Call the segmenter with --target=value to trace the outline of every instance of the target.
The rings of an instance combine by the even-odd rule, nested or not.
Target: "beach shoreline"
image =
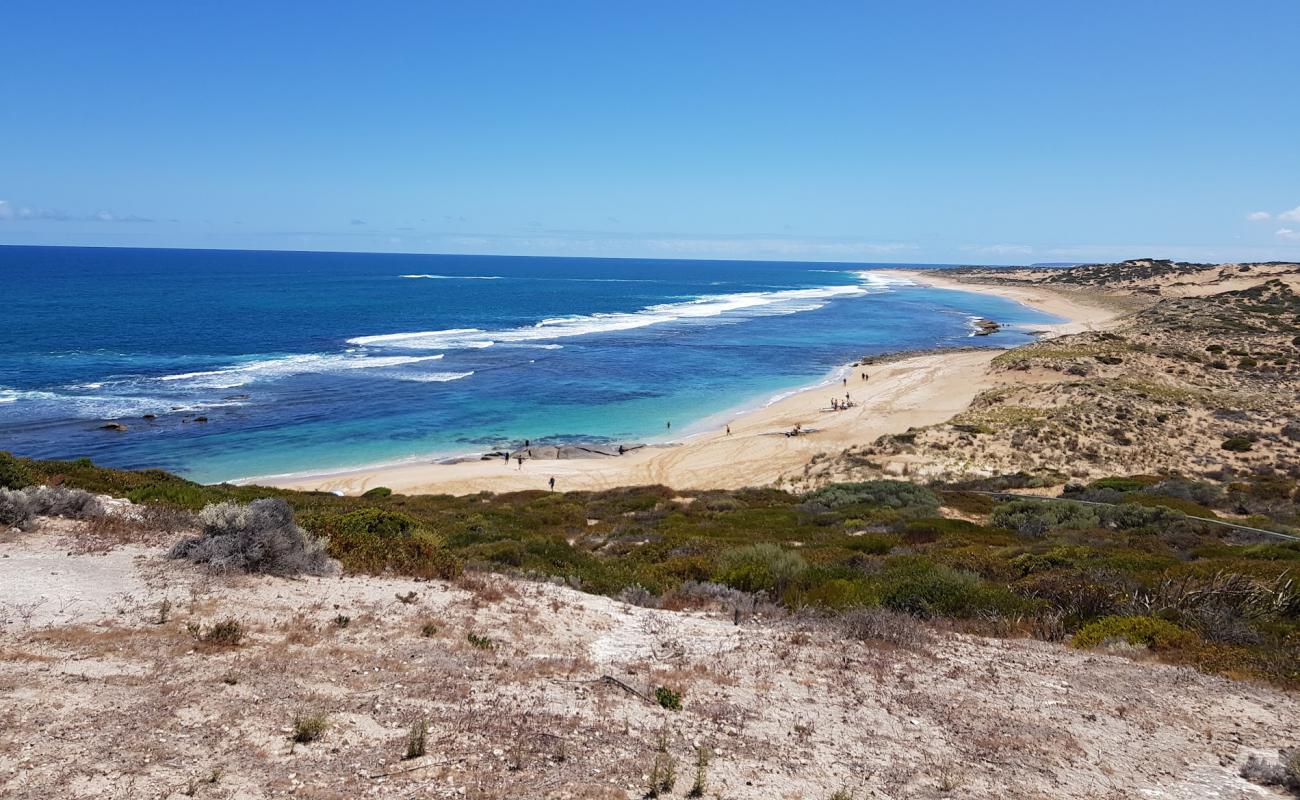
[[[839,365],[820,381],[756,408],[710,417],[718,423],[712,430],[696,430],[673,442],[651,441],[648,446],[619,457],[522,461],[522,466],[497,460],[474,460],[470,453],[453,461],[417,461],[305,474],[251,477],[235,483],[356,494],[381,486],[405,494],[464,494],[548,489],[554,477],[556,491],[601,490],[620,486],[662,484],[678,490],[798,484],[802,469],[820,457],[912,428],[940,423],[965,410],[976,395],[999,382],[988,374],[988,365],[1004,349],[992,348],[907,355],[862,367]],[[1064,322],[1042,326],[1043,338],[1101,328],[1117,317],[1120,311],[1084,294],[1046,288],[960,281],[925,270],[880,270],[926,286],[999,295],[1061,318]],[[845,410],[831,410],[831,399],[842,400],[846,391],[855,405]],[[799,425],[806,433],[788,436]]]

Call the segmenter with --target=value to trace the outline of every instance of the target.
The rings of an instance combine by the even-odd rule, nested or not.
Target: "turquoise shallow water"
[[[1002,298],[902,284],[872,272],[873,265],[270,252],[0,247],[0,273],[14,292],[7,305],[6,336],[0,342],[0,449],[37,457],[88,457],[121,467],[160,467],[203,481],[342,468],[483,451],[520,442],[643,440],[664,436],[667,420],[677,435],[728,409],[760,405],[780,393],[822,379],[836,366],[871,353],[940,346],[1014,346],[1053,318]],[[1010,326],[994,336],[972,338],[971,318],[986,315]],[[123,434],[99,429],[109,419],[128,425]]]

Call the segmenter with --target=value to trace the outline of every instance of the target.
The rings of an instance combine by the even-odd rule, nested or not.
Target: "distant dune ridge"
[[[1131,309],[1103,325],[1018,348],[991,359],[988,373],[995,385],[975,396],[968,410],[948,421],[855,447],[809,472],[808,480],[819,481],[887,474],[953,479],[1019,472],[1080,479],[1109,474],[1270,470],[1296,475],[1300,467],[1300,266],[1293,263],[1207,265],[1149,260],[1054,270],[953,270],[924,276],[932,281],[1015,292],[1042,289]]]

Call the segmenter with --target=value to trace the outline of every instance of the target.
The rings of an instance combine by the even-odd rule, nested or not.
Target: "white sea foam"
[[[617,332],[677,321],[706,319],[722,315],[742,313],[754,316],[792,314],[818,309],[834,298],[868,294],[872,282],[864,278],[863,284],[846,285],[762,292],[746,292],[705,296],[677,302],[652,305],[635,312],[600,313],[549,318],[528,327],[490,331],[474,328],[465,328],[386,334],[356,337],[346,340],[349,345],[387,349],[454,349],[492,346],[497,343],[513,343],[548,340],[599,333]]]
[[[161,376],[157,380],[167,382],[179,382],[188,388],[213,388],[222,389],[238,387],[257,380],[273,380],[303,373],[329,373],[347,370],[394,367],[441,359],[443,354],[424,356],[396,356],[376,357],[352,354],[325,355],[321,354],[302,354],[254,361],[213,370],[192,372]]]
[[[474,370],[464,372],[442,372],[428,373],[410,372],[386,374],[387,377],[406,382],[431,383],[451,382],[473,376]]]
[[[498,280],[503,279],[503,276],[464,276],[452,275],[430,274],[404,274],[399,277],[406,279],[425,279],[448,280]]]
[[[898,286],[914,286],[918,285],[915,281],[896,275],[869,270],[852,272],[870,289],[887,289]]]

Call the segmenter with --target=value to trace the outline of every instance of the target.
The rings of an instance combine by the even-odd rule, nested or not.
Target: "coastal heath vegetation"
[[[291,566],[315,575],[337,564],[344,572],[470,579],[473,573],[502,572],[669,609],[711,607],[734,613],[737,620],[786,614],[828,620],[847,636],[907,647],[924,640],[923,623],[992,635],[1031,636],[1086,647],[1149,652],[1160,660],[1300,688],[1300,542],[1284,537],[1300,524],[1300,496],[1295,479],[1279,473],[1117,476],[1067,487],[1066,500],[992,497],[978,493],[1017,483],[1015,475],[985,482],[923,486],[886,479],[832,487],[801,495],[772,488],[678,492],[658,485],[593,492],[357,497],[256,487],[195,484],[162,472],[107,470],[86,462],[35,461],[2,455],[0,474],[22,473],[22,480],[129,498],[150,508],[197,512],[202,535],[183,539],[174,553],[215,567],[286,574]],[[1218,518],[1282,533],[1273,537],[1214,524]]]

